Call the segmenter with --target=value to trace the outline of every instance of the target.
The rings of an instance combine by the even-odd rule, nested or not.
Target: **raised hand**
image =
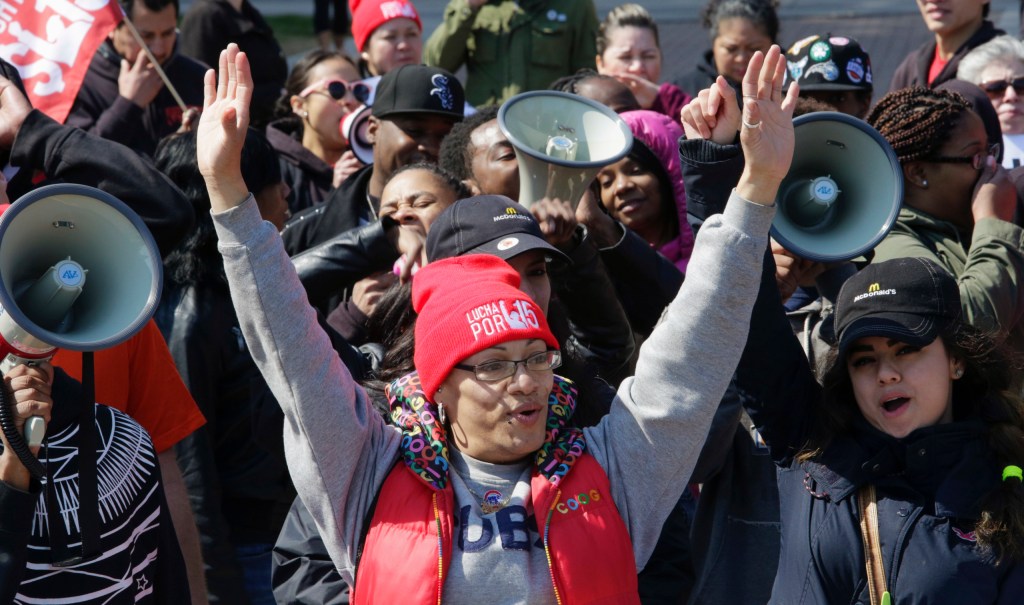
[[[753,202],[768,205],[773,203],[779,185],[788,172],[792,161],[794,146],[794,133],[792,118],[799,90],[795,82],[791,84],[787,94],[783,97],[783,84],[785,77],[785,60],[779,45],[773,45],[766,55],[755,51],[742,82],[743,102],[740,137],[745,159],[744,172],[736,191],[744,198]]]
[[[211,199],[211,205],[214,212],[220,212],[238,205],[246,199],[248,191],[241,174],[240,160],[249,122],[249,108],[253,90],[250,68],[245,54],[240,52],[236,44],[232,43],[219,55],[219,76],[209,69],[204,78],[204,106],[197,129],[198,167],[207,184]]]
[[[0,76],[0,150],[5,152],[10,150],[13,146],[14,141],[24,121],[33,108],[25,96],[12,81]]]
[[[118,79],[118,89],[119,95],[127,99],[137,106],[144,108],[149,106],[164,86],[163,82],[156,70],[150,62],[145,52],[140,51],[133,65],[123,58]]]
[[[680,117],[687,139],[707,139],[721,145],[732,144],[741,123],[741,113],[734,91],[723,76],[719,76],[710,87],[699,92],[697,96],[682,108]]]
[[[577,224],[575,213],[570,203],[555,199],[544,198],[532,204],[529,210],[537,220],[545,238],[551,245],[564,250],[571,249]]]

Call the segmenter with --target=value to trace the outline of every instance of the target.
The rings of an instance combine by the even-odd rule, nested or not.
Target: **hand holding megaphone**
[[[35,457],[38,453],[52,409],[51,391],[53,379],[53,368],[47,361],[35,364],[14,366],[4,377],[3,391],[0,397],[0,416],[11,421],[1,423],[4,431],[0,431],[4,447],[3,458],[0,462],[0,479],[22,489],[27,489],[30,475],[40,476],[43,471],[42,466]],[[7,430],[14,430],[17,436],[24,434],[24,440],[7,437]],[[28,450],[19,452],[22,447]]]

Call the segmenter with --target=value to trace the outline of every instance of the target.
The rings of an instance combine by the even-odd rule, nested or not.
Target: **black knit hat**
[[[404,65],[390,71],[381,78],[375,93],[371,114],[379,119],[402,114],[434,114],[449,117],[459,121],[464,118],[465,97],[462,85],[452,74],[442,69],[423,65]]]
[[[828,34],[824,36],[815,35],[803,39],[791,46],[786,54],[787,66],[787,81],[796,81],[802,91],[851,90],[873,91],[873,79],[870,58],[857,41],[851,38]]]
[[[554,260],[571,263],[568,257],[545,240],[537,221],[527,209],[507,197],[499,195],[479,195],[458,201],[447,208],[432,222],[428,235],[426,245],[427,256],[430,261],[472,253],[490,254],[506,260],[529,250],[541,249]]]
[[[943,329],[961,316],[961,299],[956,279],[947,271],[933,261],[920,258],[900,258],[869,265],[845,282],[837,299],[832,317],[841,355],[845,355],[850,345],[861,337],[886,336],[912,345],[923,346],[930,344]]]

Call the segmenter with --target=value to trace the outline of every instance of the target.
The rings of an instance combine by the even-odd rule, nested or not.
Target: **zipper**
[[[437,605],[441,605],[442,601],[443,581],[443,538],[441,522],[437,499],[439,493],[435,492],[432,497],[432,502],[437,530],[438,542],[438,571],[437,594]]]
[[[550,507],[549,508],[545,522],[543,540],[546,558],[549,566],[549,571],[557,604],[562,605],[562,601],[559,592],[554,573],[553,564],[548,542],[550,525],[555,508],[560,498],[561,490],[558,489]]]

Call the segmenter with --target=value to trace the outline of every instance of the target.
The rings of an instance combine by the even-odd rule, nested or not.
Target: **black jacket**
[[[102,43],[94,56],[66,121],[66,125],[80,128],[98,136],[121,143],[140,153],[152,156],[160,139],[177,131],[182,121],[182,111],[165,85],[145,109],[119,95],[118,86],[121,57],[108,39]],[[203,79],[208,66],[176,53],[161,66],[187,106],[201,111],[203,104]]]
[[[181,191],[147,161],[126,147],[88,134],[78,129],[61,125],[35,109],[27,117],[14,143],[10,163],[21,168],[8,185],[8,196],[13,201],[36,187],[35,178],[43,178],[42,184],[75,183],[95,187],[115,196],[140,215],[154,237],[161,254],[165,256],[175,247],[192,225],[194,219],[190,206]]]
[[[262,15],[249,0],[243,0],[240,12],[236,10],[225,0],[196,0],[184,15],[181,25],[180,53],[217,69],[220,51],[226,48],[228,43],[235,42],[247,56],[252,67],[254,90],[250,111],[251,126],[260,129],[271,121],[276,102],[282,94],[288,73],[287,60],[271,28]]]
[[[921,86],[933,88],[947,81],[955,78],[960,61],[968,52],[998,36],[1006,33],[1002,30],[998,29],[989,21],[985,19],[980,29],[957,50],[933,82],[928,83],[928,75],[936,50],[936,43],[933,39],[910,53],[901,63],[894,74],[889,87],[890,91],[912,86]]]
[[[338,188],[333,190],[323,203],[300,212],[287,222],[281,234],[288,255],[294,256],[360,225],[377,220],[378,202],[368,199],[368,188],[374,166],[370,165],[357,171],[344,180]]]
[[[244,341],[226,285],[210,284],[185,286],[167,281],[155,319],[162,332],[179,373],[206,419],[205,425],[175,445],[175,451],[189,495],[201,541],[208,592],[219,603],[247,603],[248,599],[241,567],[235,553],[235,547],[245,544],[274,542],[295,493],[283,461],[258,445],[254,435],[256,418],[266,386]]]
[[[266,132],[267,140],[278,153],[281,167],[283,181],[290,187],[291,191],[288,201],[290,210],[294,214],[324,202],[333,188],[333,168],[302,145],[302,127],[296,118],[289,117],[276,120],[267,126]]]

